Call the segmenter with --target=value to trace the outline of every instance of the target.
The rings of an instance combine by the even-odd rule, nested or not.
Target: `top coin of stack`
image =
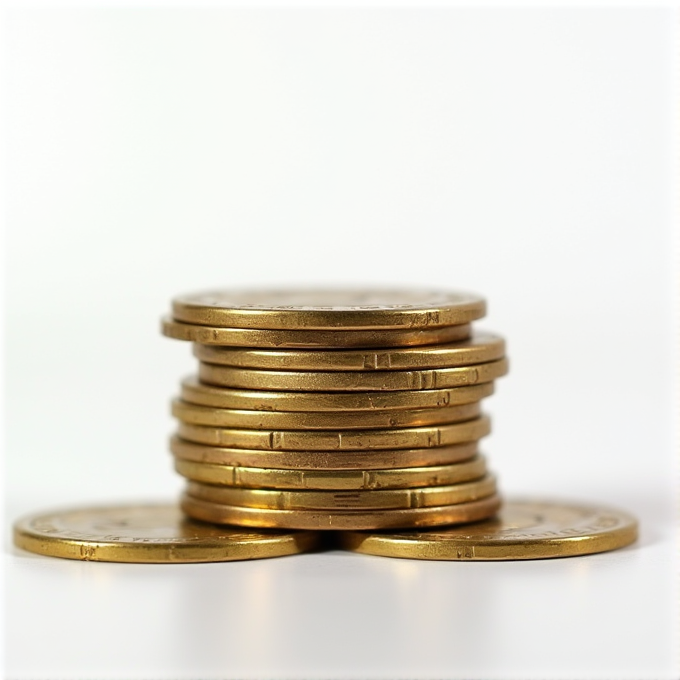
[[[493,381],[507,372],[503,339],[490,333],[472,333],[471,322],[485,315],[485,301],[469,293],[396,290],[277,290],[236,292],[222,291],[181,296],[174,300],[172,317],[163,320],[163,333],[172,338],[194,341],[194,353],[200,361],[199,376],[183,381],[180,399],[173,401],[173,413],[181,423],[171,443],[177,470],[190,480],[181,506],[194,519],[256,527],[350,529],[406,528],[465,522],[491,517],[500,505],[494,480],[477,450],[477,441],[490,431],[488,419],[481,414],[479,401],[493,392]]]

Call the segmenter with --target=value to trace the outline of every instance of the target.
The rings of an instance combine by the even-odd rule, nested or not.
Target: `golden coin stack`
[[[170,443],[177,471],[189,480],[180,506],[191,518],[224,524],[293,529],[361,529],[409,528],[463,523],[492,517],[501,505],[495,482],[478,450],[478,441],[490,432],[489,418],[481,413],[480,400],[493,392],[494,380],[507,372],[504,341],[498,335],[471,330],[471,322],[485,315],[485,300],[469,293],[398,290],[279,290],[271,291],[219,291],[182,296],[173,301],[172,316],[163,320],[164,335],[193,342],[199,365],[199,375],[185,379],[171,409],[180,426]]]

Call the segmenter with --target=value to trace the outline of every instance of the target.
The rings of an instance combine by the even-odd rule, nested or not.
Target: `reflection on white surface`
[[[7,673],[12,678],[289,678],[607,678],[676,677],[678,669],[674,652],[677,635],[674,551],[668,511],[656,500],[636,509],[643,524],[660,529],[660,539],[648,546],[643,542],[620,551],[585,557],[523,562],[434,562],[374,557],[337,551],[256,561],[198,565],[135,565],[77,562],[16,554],[5,557],[8,588]]]

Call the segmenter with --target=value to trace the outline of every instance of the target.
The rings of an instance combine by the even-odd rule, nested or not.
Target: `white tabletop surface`
[[[7,678],[150,678],[450,678],[669,679],[678,677],[677,552],[668,497],[661,493],[633,495],[609,491],[607,502],[635,513],[641,523],[640,541],[630,547],[600,555],[524,562],[436,562],[374,557],[338,551],[245,562],[189,565],[144,565],[80,562],[37,556],[13,548],[5,558]],[[574,488],[570,498],[595,499],[593,485],[585,495]],[[564,488],[555,498],[569,499]]]

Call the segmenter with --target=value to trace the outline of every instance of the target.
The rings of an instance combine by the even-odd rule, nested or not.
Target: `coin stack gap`
[[[172,413],[180,423],[170,445],[177,471],[188,480],[180,507],[191,518],[214,523],[262,528],[376,530],[453,525],[492,518],[501,505],[496,483],[477,444],[490,432],[490,419],[481,411],[480,400],[493,393],[494,381],[508,371],[504,340],[499,335],[472,329],[472,322],[485,315],[485,299],[470,293],[409,290],[303,290],[219,291],[179,296],[172,301],[172,315],[162,321],[165,336],[193,342],[193,353],[199,361],[198,374],[182,381],[179,397],[172,402]]]

